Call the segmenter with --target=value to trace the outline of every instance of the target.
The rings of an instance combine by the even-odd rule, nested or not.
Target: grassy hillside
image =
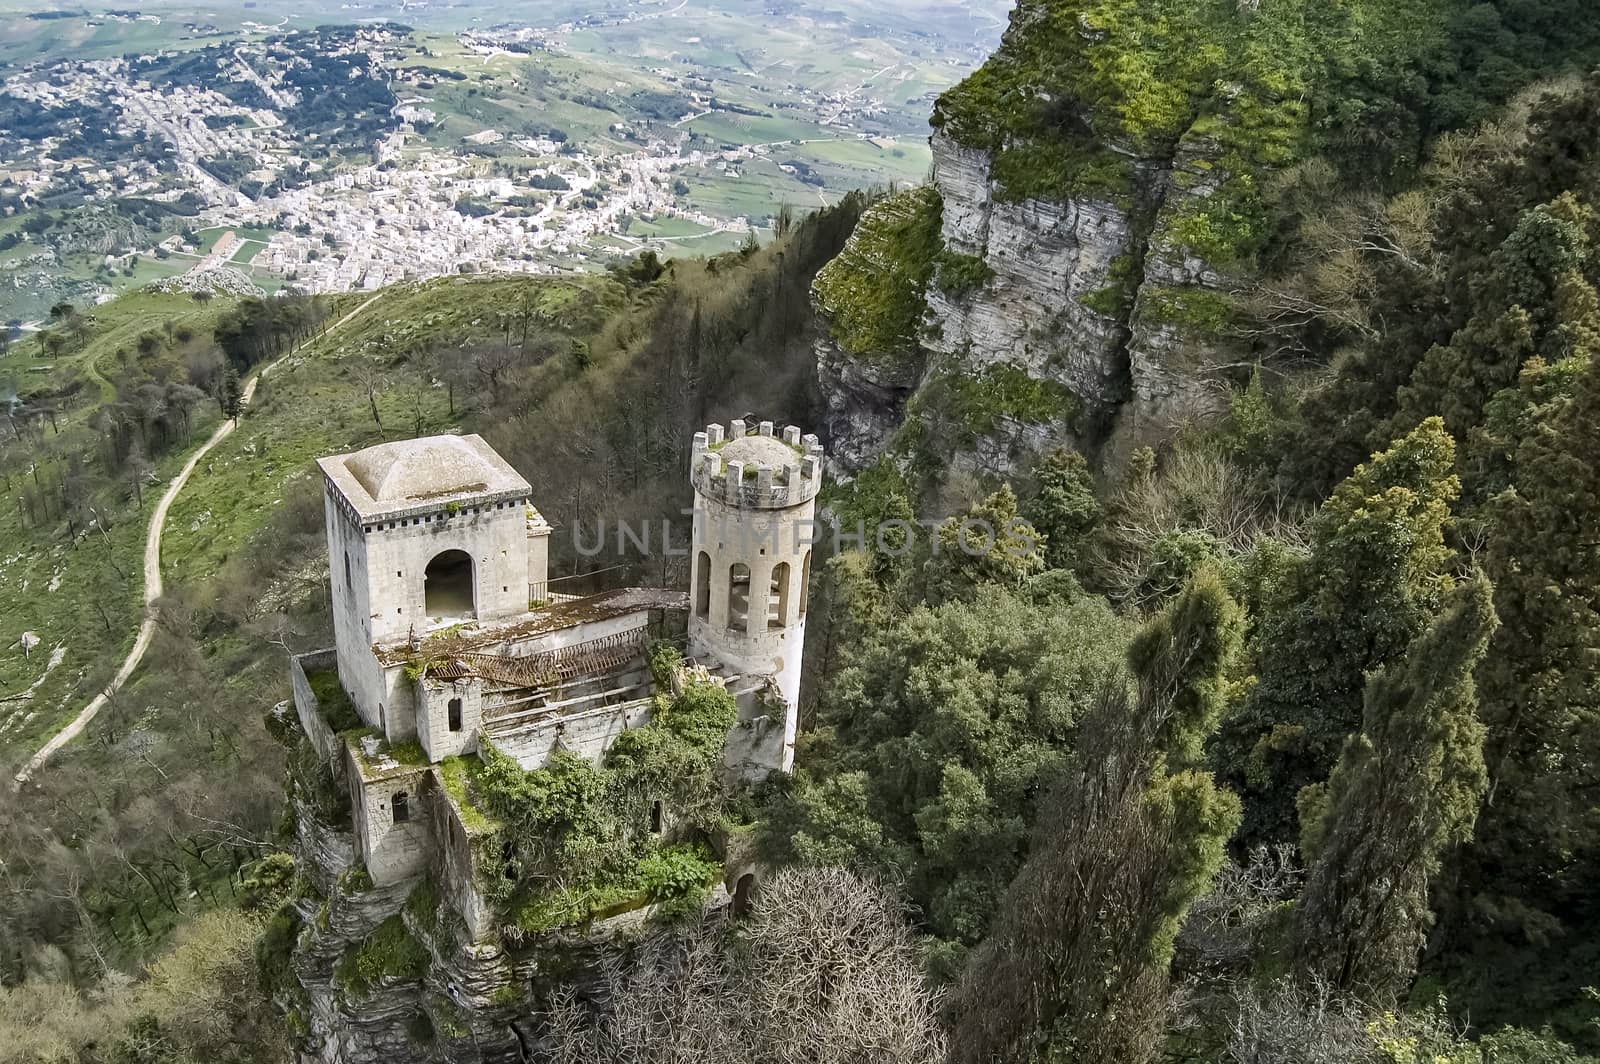
[[[141,555],[149,508],[190,450],[182,445],[150,462],[146,476],[105,483],[91,471],[108,420],[119,416],[116,381],[136,373],[173,376],[208,344],[212,324],[232,303],[220,298],[203,305],[185,296],[139,292],[94,309],[84,345],[51,360],[37,338],[17,345],[0,360],[0,394],[20,396],[30,406],[55,412],[54,425],[44,416],[16,421],[23,435],[0,439],[0,485],[6,497],[0,516],[0,700],[0,769],[13,767],[67,719],[108,679],[133,640],[142,592]],[[220,415],[217,403],[202,398],[191,404],[186,434],[191,446],[206,438]],[[26,657],[17,643],[25,631],[37,634],[41,644]]]

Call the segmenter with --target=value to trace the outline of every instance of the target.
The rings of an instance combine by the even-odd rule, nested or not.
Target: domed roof
[[[377,502],[396,502],[486,490],[500,473],[459,436],[431,436],[426,439],[382,443],[351,455],[345,466]]]
[[[333,487],[363,519],[429,512],[454,501],[494,502],[528,496],[529,484],[478,435],[442,436],[380,444],[355,453],[319,458],[318,463]]]
[[[791,463],[798,464],[802,455],[776,436],[748,435],[730,441],[720,448],[719,453],[725,468],[728,463],[737,461],[750,465],[763,465],[778,469]]]

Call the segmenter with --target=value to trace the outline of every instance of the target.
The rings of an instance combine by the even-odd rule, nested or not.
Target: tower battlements
[[[784,509],[814,500],[822,480],[823,450],[816,435],[802,435],[798,426],[787,426],[776,436],[773,421],[761,421],[751,428],[744,419],[734,419],[725,432],[723,425],[714,424],[695,434],[691,451],[690,480],[699,495],[743,509]]]

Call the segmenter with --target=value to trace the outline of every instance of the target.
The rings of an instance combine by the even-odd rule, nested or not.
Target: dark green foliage
[[[1295,967],[1336,987],[1379,1000],[1393,1000],[1409,986],[1426,931],[1429,889],[1446,848],[1470,839],[1485,785],[1484,738],[1472,677],[1496,624],[1489,583],[1480,575],[1460,585],[1430,628],[1413,642],[1402,659],[1377,670],[1366,683],[1362,729],[1348,740],[1327,784],[1318,784],[1302,792],[1302,851],[1311,865],[1306,887],[1298,903],[1290,956]]]
[[[682,864],[659,864],[658,841],[651,831],[652,808],[657,801],[673,821],[677,837],[705,838],[718,826],[725,796],[719,774],[723,745],[738,716],[732,697],[720,685],[689,683],[676,698],[660,697],[651,723],[625,732],[609,746],[601,768],[562,750],[554,754],[544,767],[527,771],[487,743],[479,752],[484,768],[471,778],[469,798],[498,821],[493,850],[500,864],[480,871],[489,894],[507,905],[512,921],[526,930],[538,930],[592,917],[616,906],[635,907],[646,899],[677,900],[684,911],[692,905],[682,885]],[[709,857],[692,850],[700,883]],[[652,657],[665,664],[667,655],[659,650]]]
[[[998,589],[1019,589],[1025,581],[1043,568],[1044,537],[1019,515],[1016,497],[1009,485],[1003,485],[997,492],[940,525],[931,538],[927,550],[920,552],[922,576],[915,589],[930,604],[974,597]],[[903,585],[901,595],[906,596],[912,589]]]
[[[1600,925],[1593,887],[1600,870],[1600,701],[1595,679],[1600,634],[1600,479],[1594,457],[1600,450],[1600,365],[1591,354],[1558,373],[1535,364],[1523,374],[1529,394],[1570,387],[1570,397],[1554,398],[1529,412],[1533,422],[1511,450],[1508,473],[1513,485],[1495,498],[1488,509],[1489,547],[1483,561],[1495,585],[1495,608],[1503,620],[1477,673],[1482,717],[1488,729],[1489,792],[1474,844],[1463,854],[1449,911],[1453,921],[1441,937],[1451,945],[1456,977],[1492,988],[1501,976],[1516,989],[1492,995],[1497,1017],[1515,1018],[1592,983],[1596,960],[1591,929]],[[1528,942],[1549,944],[1551,957],[1543,963],[1525,949]],[[1572,1036],[1577,1010],[1561,1018],[1564,1033]],[[1492,958],[1493,968],[1484,972],[1480,958]]]
[[[1444,533],[1458,489],[1454,445],[1438,419],[1430,419],[1343,482],[1310,523],[1310,553],[1282,575],[1260,618],[1255,652],[1257,684],[1244,704],[1225,725],[1216,760],[1220,772],[1247,795],[1246,837],[1255,842],[1294,838],[1294,800],[1302,787],[1325,779],[1345,738],[1359,727],[1365,674],[1400,658],[1433,617],[1450,583]]]
[[[255,953],[258,980],[263,992],[270,996],[296,985],[290,966],[290,959],[302,924],[293,906],[284,902],[271,917],[255,946]]]
[[[421,980],[431,959],[428,951],[409,931],[398,914],[386,919],[366,937],[346,950],[334,971],[334,978],[337,985],[354,997],[364,997],[383,983]]]
[[[1059,774],[1080,718],[1116,669],[1126,647],[1127,629],[1099,599],[1034,603],[990,585],[971,601],[925,608],[862,631],[822,698],[818,712],[821,729],[802,754],[800,773],[758,829],[763,854],[777,863],[850,864],[889,872],[902,881],[932,934],[968,946],[981,939],[1003,890],[1026,853],[1039,795]]]
[[[1289,484],[1318,493],[1368,449],[1433,414],[1443,418],[1459,441],[1459,545],[1483,565],[1495,587],[1495,610],[1503,619],[1477,672],[1490,782],[1473,841],[1452,854],[1434,899],[1440,910],[1423,973],[1445,979],[1457,1006],[1484,1024],[1552,1022],[1567,1039],[1591,1038],[1582,988],[1593,983],[1600,910],[1588,885],[1600,874],[1595,735],[1594,646],[1599,644],[1592,528],[1593,400],[1578,398],[1600,342],[1600,265],[1594,254],[1600,187],[1600,81],[1592,77],[1536,99],[1445,151],[1422,189],[1430,206],[1426,253],[1413,267],[1392,261],[1380,267],[1369,317],[1384,324],[1383,333],[1343,362],[1326,387],[1316,390],[1295,414],[1301,427],[1276,444]],[[1483,26],[1542,27],[1524,39],[1496,28],[1478,41],[1483,71],[1547,33],[1564,50],[1591,47],[1597,28],[1592,8],[1548,20],[1562,4],[1477,5]],[[1290,724],[1269,733],[1262,753],[1304,747],[1304,733]]]
[[[219,317],[214,328],[214,338],[233,368],[242,373],[258,363],[279,354],[310,336],[326,315],[326,306],[320,298],[291,292],[265,299],[247,298]]]
[[[1089,538],[1102,519],[1102,507],[1095,494],[1093,479],[1085,459],[1076,451],[1057,449],[1035,467],[1036,489],[1023,507],[1023,513],[1029,522],[1045,538],[1044,563],[1051,569],[1073,569],[1082,564]]]
[[[949,295],[958,296],[982,287],[993,277],[994,272],[982,256],[961,254],[947,250],[940,253],[935,260],[935,282],[940,289]]]
[[[1129,659],[1138,686],[1135,698],[1119,683],[1108,684],[1080,728],[1071,768],[1045,801],[1032,851],[1006,896],[993,932],[972,959],[953,1005],[952,1062],[1073,1060],[1109,1064],[1140,1064],[1152,1056],[1163,1035],[1167,976],[1175,935],[1191,903],[1208,889],[1241,813],[1237,797],[1216,787],[1210,775],[1190,766],[1220,714],[1223,679],[1242,635],[1243,617],[1215,574],[1202,574],[1135,638]]]

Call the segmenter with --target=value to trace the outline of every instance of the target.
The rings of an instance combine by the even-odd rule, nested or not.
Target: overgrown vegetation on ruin
[[[719,877],[721,865],[709,847],[721,823],[725,797],[720,763],[726,736],[737,720],[732,697],[719,685],[681,673],[677,651],[662,646],[650,656],[660,686],[650,723],[621,733],[597,765],[559,749],[542,768],[526,770],[484,738],[477,768],[467,761],[450,771],[462,783],[448,785],[453,797],[475,811],[464,814],[493,831],[474,851],[478,887],[503,910],[508,923],[526,933],[584,921],[653,902],[664,904],[667,916],[697,911],[711,883]]]

